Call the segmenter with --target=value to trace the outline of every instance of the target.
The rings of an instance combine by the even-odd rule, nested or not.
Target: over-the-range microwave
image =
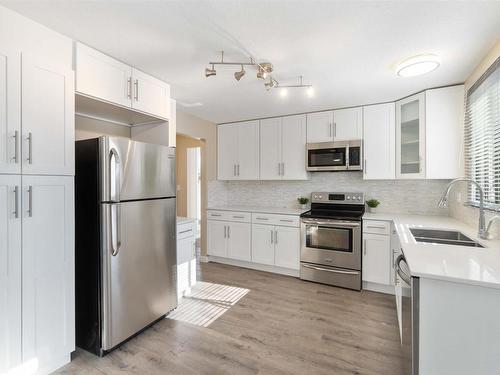
[[[354,140],[352,141],[343,141],[312,143],[308,143],[306,147],[306,166],[307,171],[362,171],[362,140]]]

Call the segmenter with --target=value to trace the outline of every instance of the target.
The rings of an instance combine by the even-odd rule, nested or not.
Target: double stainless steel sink
[[[461,246],[475,247],[480,248],[484,248],[484,246],[458,231],[444,230],[431,229],[409,228],[410,231],[417,242],[441,244]]]

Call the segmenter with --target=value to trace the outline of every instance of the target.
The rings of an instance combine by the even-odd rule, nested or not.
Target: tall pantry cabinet
[[[5,8],[0,7],[0,373],[10,372],[42,374],[48,373],[69,362],[71,352],[75,350],[74,327],[74,95],[73,44],[71,40]]]

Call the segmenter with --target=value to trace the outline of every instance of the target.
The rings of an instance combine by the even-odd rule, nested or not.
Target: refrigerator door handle
[[[112,256],[116,256],[120,250],[121,244],[121,209],[120,204],[115,203],[110,205],[110,213],[111,217],[110,222],[110,228],[111,250]]]
[[[116,202],[120,202],[120,190],[121,186],[120,179],[120,159],[118,153],[115,148],[111,148],[109,155],[109,183],[110,201]]]

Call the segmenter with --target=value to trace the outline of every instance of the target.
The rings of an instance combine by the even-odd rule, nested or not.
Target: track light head
[[[238,81],[244,76],[246,72],[243,67],[243,65],[241,65],[241,71],[235,72],[234,75],[235,79]]]
[[[206,68],[205,71],[205,75],[206,77],[215,76],[216,74],[216,69],[215,71],[214,66],[212,63],[211,68]]]
[[[271,63],[266,63],[268,62],[264,63],[260,63],[258,66],[257,78],[262,79],[266,79],[271,72],[273,71],[273,67]]]
[[[271,76],[269,82],[266,82],[265,85],[266,90],[268,90],[268,91],[272,88],[274,88],[277,84],[277,83]]]

